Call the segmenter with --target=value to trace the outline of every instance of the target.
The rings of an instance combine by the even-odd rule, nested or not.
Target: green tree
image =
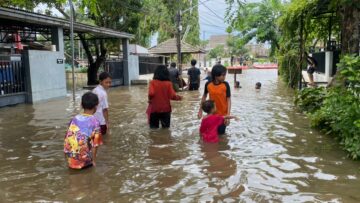
[[[249,3],[244,4],[240,1],[230,0],[226,0],[228,6],[227,19],[231,25],[232,28],[228,31],[232,31],[235,29],[240,32],[241,39],[240,44],[243,46],[253,39],[255,38],[258,42],[264,43],[269,41],[271,45],[271,51],[270,55],[272,56],[275,54],[275,50],[279,48],[279,38],[280,34],[279,29],[276,23],[277,19],[281,16],[282,6],[281,0],[262,0],[261,2]],[[238,9],[232,10],[234,6],[238,6]]]
[[[229,48],[229,54],[232,56],[243,56],[248,53],[248,52],[250,50],[246,49],[245,45],[243,45],[242,39],[240,37],[236,36],[230,36],[227,41],[227,44]]]
[[[219,45],[217,46],[209,51],[209,52],[207,56],[209,59],[213,58],[224,57],[228,55],[225,52],[224,45]]]
[[[176,34],[176,15],[179,10],[184,11],[189,8],[194,7],[194,8],[187,11],[182,14],[181,23],[183,29],[182,32],[182,37],[188,27],[189,30],[185,38],[186,42],[193,45],[200,45],[200,40],[199,36],[200,32],[198,10],[196,6],[194,6],[198,4],[198,0],[194,0],[190,1],[186,0],[180,0],[178,1],[163,1],[163,5],[159,5],[158,19],[160,24],[159,29],[159,34],[158,43],[160,43],[167,40],[167,39],[174,38]]]

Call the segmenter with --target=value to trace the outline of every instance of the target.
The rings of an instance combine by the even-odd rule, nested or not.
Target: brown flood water
[[[167,130],[150,130],[147,125],[145,113],[147,102],[147,86],[120,87],[111,89],[109,94],[110,108],[111,132],[104,139],[104,144],[99,150],[97,166],[81,171],[69,170],[64,160],[63,149],[63,139],[66,128],[71,116],[80,111],[79,103],[83,90],[78,91],[76,104],[74,105],[70,94],[67,98],[31,105],[20,105],[0,109],[0,202],[170,202],[360,202],[359,163],[348,159],[335,140],[310,128],[308,119],[294,110],[293,101],[293,91],[289,90],[278,79],[276,70],[249,70],[240,76],[242,89],[232,89],[232,113],[240,117],[240,121],[232,121],[225,135],[218,144],[202,144],[199,140],[198,129],[200,122],[196,117],[202,89],[198,92],[183,92],[184,100],[180,102],[173,102],[173,110],[171,128]],[[262,82],[263,86],[260,92],[255,91],[254,86],[257,81]],[[233,87],[233,76],[228,74],[227,79]]]

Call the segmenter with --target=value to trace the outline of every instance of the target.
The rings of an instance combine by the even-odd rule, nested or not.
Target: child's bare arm
[[[106,108],[107,109],[103,109],[103,113],[107,127],[109,128],[109,122],[108,109]]]
[[[98,147],[97,146],[92,149],[93,157],[93,165],[96,166],[96,159],[97,149]]]
[[[198,113],[198,119],[202,118],[202,105],[206,100],[207,95],[204,94],[201,100],[201,101]]]
[[[224,116],[224,119],[232,119],[239,120],[239,118],[235,116],[229,115],[228,116]]]

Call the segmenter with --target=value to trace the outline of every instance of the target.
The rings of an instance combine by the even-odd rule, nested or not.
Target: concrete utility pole
[[[177,61],[180,74],[181,76],[182,72],[182,67],[181,62],[182,64],[181,55],[181,29],[182,31],[181,22],[181,12],[179,8],[177,15],[176,16],[176,24],[177,32],[176,36],[177,50]]]
[[[182,67],[181,62],[182,64],[181,57],[181,32],[182,28],[181,23],[181,15],[186,12],[188,11],[192,12],[192,9],[200,5],[205,3],[206,2],[210,1],[211,0],[206,0],[204,1],[198,1],[200,2],[196,5],[190,7],[182,11],[180,10],[180,6],[179,4],[179,9],[177,14],[176,17],[177,35],[176,33],[177,47],[177,53],[178,61],[177,59],[180,74],[182,74]],[[192,2],[191,0],[191,4],[192,6]]]
[[[73,94],[73,100],[75,103],[75,87],[76,89],[75,80],[74,57],[74,32],[73,34],[74,15],[73,10],[74,10],[72,2],[72,0],[69,0],[70,8],[70,36],[71,52],[72,52],[71,56],[72,72]]]

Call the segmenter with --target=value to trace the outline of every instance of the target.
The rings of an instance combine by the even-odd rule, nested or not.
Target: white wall
[[[129,69],[128,73],[130,74],[128,76],[129,80],[129,84],[127,85],[131,84],[131,80],[138,80],[139,78],[139,56],[134,55],[130,55],[129,58]]]
[[[25,64],[27,74],[28,94],[28,101],[33,103],[44,100],[66,96],[66,80],[64,62],[65,64],[64,55],[60,52],[43,51],[31,50],[27,50],[28,56],[26,57]],[[57,61],[59,58],[64,60],[62,64],[58,64]]]

